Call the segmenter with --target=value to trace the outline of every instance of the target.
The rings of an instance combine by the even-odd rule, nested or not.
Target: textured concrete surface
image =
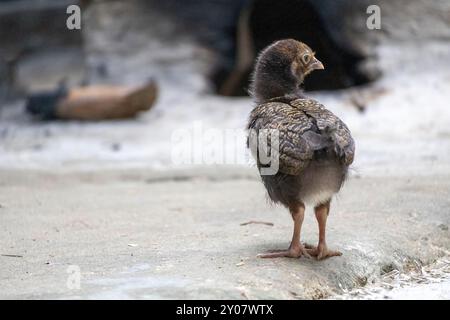
[[[450,250],[449,234],[450,176],[392,178],[350,178],[340,196],[333,204],[328,226],[329,246],[343,251],[343,256],[318,262],[307,258],[266,260],[255,257],[259,252],[288,246],[292,227],[290,217],[284,209],[270,206],[266,203],[264,191],[252,169],[228,170],[213,169],[165,174],[147,171],[122,171],[49,173],[28,171],[0,171],[0,255],[0,298],[166,298],[324,298],[364,284],[393,269],[407,270],[417,262],[427,264]],[[317,239],[317,228],[313,214],[308,210],[302,240],[313,244]],[[81,271],[80,289],[70,289],[68,268],[74,265]],[[260,220],[274,223],[273,227],[259,224],[239,225],[250,220]]]

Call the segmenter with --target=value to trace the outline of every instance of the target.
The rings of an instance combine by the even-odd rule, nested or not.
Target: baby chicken
[[[259,255],[263,258],[313,256],[320,260],[328,257],[341,255],[339,251],[328,250],[325,234],[331,199],[340,189],[346,177],[349,166],[353,161],[355,150],[354,142],[347,126],[336,116],[317,101],[305,97],[300,88],[305,77],[314,70],[324,69],[323,64],[315,57],[315,53],[304,43],[291,39],[277,41],[264,49],[257,59],[251,91],[253,97],[258,105],[252,110],[247,128],[250,132],[248,142],[257,163],[263,183],[271,200],[276,203],[280,203],[289,209],[294,222],[292,242],[287,250],[274,251]],[[276,130],[279,139],[277,147],[270,145],[272,130],[266,145],[278,162],[278,172],[269,174],[262,173],[266,163],[261,161],[261,150],[254,147],[261,142],[260,132],[265,129]],[[305,204],[314,206],[315,214],[319,228],[319,241],[317,247],[303,246],[300,240],[305,208]]]

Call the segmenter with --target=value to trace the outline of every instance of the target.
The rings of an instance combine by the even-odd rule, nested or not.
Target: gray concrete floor
[[[322,261],[304,258],[267,260],[255,257],[258,253],[288,246],[292,229],[291,219],[285,209],[267,205],[264,191],[253,169],[228,171],[218,168],[214,170],[181,171],[164,174],[141,170],[49,173],[45,171],[0,170],[0,261],[0,298],[213,298],[253,299],[264,298],[288,299],[329,297],[365,284],[394,269],[408,271],[417,262],[427,264],[450,251],[449,232],[450,176],[411,177],[352,177],[332,206],[328,228],[329,246],[342,251],[345,255]],[[309,208],[303,230],[303,242],[316,243],[317,229],[314,216]],[[70,266],[76,266],[81,272],[80,289],[70,286]],[[250,220],[260,220],[275,223],[271,226],[257,224],[239,225]]]

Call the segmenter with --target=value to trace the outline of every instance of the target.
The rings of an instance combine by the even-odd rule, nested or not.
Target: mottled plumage
[[[337,193],[345,178],[348,166],[352,163],[354,155],[354,143],[348,128],[340,119],[315,100],[303,98],[286,101],[286,98],[280,99],[275,98],[254,108],[251,114],[248,129],[253,129],[257,132],[262,129],[277,129],[279,134],[279,172],[274,175],[262,175],[262,179],[271,199],[275,202],[279,202],[287,207],[297,202],[304,202],[317,205],[314,200],[328,201],[333,193]],[[313,192],[322,193],[323,196],[314,197]],[[259,168],[261,164],[255,154]],[[267,139],[269,148],[271,139]]]
[[[343,122],[321,104],[312,99],[295,99],[289,102],[279,102],[274,99],[272,101],[261,104],[254,108],[251,113],[248,128],[257,130],[264,129],[278,129],[280,136],[280,171],[287,174],[298,175],[309,163],[313,158],[321,155],[315,151],[326,151],[330,152],[334,151],[342,164],[347,166],[352,163],[354,155],[354,143],[349,130]]]

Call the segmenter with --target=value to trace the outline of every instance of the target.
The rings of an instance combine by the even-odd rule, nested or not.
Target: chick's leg
[[[280,250],[274,251],[267,253],[258,255],[259,257],[264,258],[274,258],[283,257],[298,258],[303,255],[309,257],[309,254],[300,242],[301,228],[304,218],[305,207],[303,203],[296,205],[289,208],[291,214],[294,221],[294,230],[292,240],[288,250]]]
[[[315,208],[315,213],[319,228],[319,242],[316,248],[307,246],[307,250],[310,255],[317,257],[318,260],[324,259],[328,257],[336,256],[340,256],[343,254],[338,251],[328,250],[326,242],[326,223],[330,207],[330,200],[325,204],[320,205]]]

